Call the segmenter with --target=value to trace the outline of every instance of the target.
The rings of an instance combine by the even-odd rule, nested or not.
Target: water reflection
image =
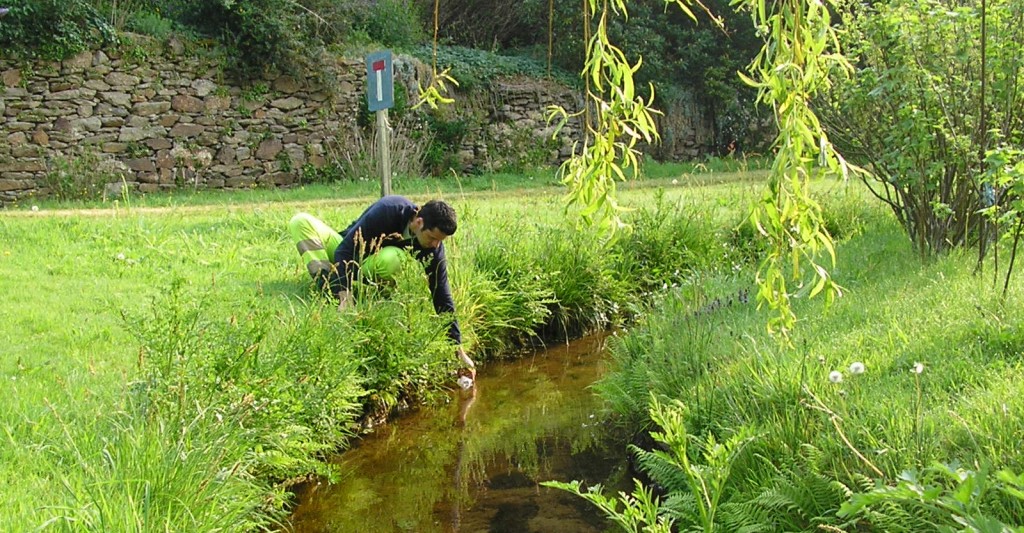
[[[449,405],[420,410],[383,426],[337,458],[342,478],[335,485],[316,484],[301,491],[292,524],[297,532],[401,531],[420,532],[486,531],[495,532],[599,532],[607,526],[595,508],[571,494],[537,485],[540,481],[582,479],[588,484],[605,481],[620,464],[621,448],[607,452],[599,445],[605,434],[594,413],[597,402],[588,388],[602,373],[603,337],[593,336],[510,363],[492,364],[479,373],[475,390],[455,392]]]

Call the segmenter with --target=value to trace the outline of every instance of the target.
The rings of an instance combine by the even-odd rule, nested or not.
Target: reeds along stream
[[[341,478],[335,483],[310,484],[300,490],[292,524],[296,532],[451,532],[455,531],[526,532],[599,532],[607,526],[596,507],[568,493],[538,485],[543,481],[580,479],[588,485],[605,482],[624,462],[624,445],[605,447],[607,433],[597,414],[598,400],[588,388],[603,372],[604,335],[594,335],[507,363],[491,363],[480,371],[475,392],[455,391],[448,405],[420,409],[377,428],[335,459]]]

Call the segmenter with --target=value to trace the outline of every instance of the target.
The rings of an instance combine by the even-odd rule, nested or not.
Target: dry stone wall
[[[187,54],[180,47],[168,46],[140,58],[123,56],[111,50],[87,52],[62,62],[18,63],[0,58],[0,205],[53,193],[55,175],[70,162],[89,153],[109,197],[119,196],[124,188],[145,193],[178,188],[242,189],[255,186],[288,187],[300,181],[304,164],[321,167],[331,155],[342,155],[353,135],[359,135],[356,117],[364,103],[365,65],[362,59],[337,59],[321,68],[331,70],[332,87],[284,75],[271,77],[243,88],[228,81],[214,60]],[[463,140],[457,158],[463,170],[495,168],[505,163],[501,147],[520,146],[522,135],[549,134],[543,123],[544,108],[551,102],[572,106],[574,96],[567,89],[545,84],[528,89],[522,84],[502,85],[498,96],[461,95],[453,109],[456,114],[481,118]],[[543,141],[550,163],[567,156],[571,140]],[[425,70],[414,66],[397,71],[395,80],[414,88]],[[417,63],[403,57],[395,66]],[[564,135],[576,135],[570,127]]]
[[[59,63],[18,64],[0,59],[3,98],[0,102],[0,200],[6,203],[27,196],[47,194],[47,174],[55,171],[57,161],[93,153],[112,179],[107,191],[115,195],[123,185],[144,193],[180,187],[240,189],[258,184],[284,186],[294,183],[302,164],[323,165],[326,144],[338,128],[353,127],[360,82],[355,62],[337,61],[338,87],[333,91],[282,75],[245,89],[224,82],[220,69],[210,60],[172,53],[136,60],[96,50]]]

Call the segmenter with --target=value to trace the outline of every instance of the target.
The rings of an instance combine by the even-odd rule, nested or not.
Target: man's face
[[[421,247],[425,249],[435,249],[448,235],[436,228],[427,230],[423,228],[423,219],[417,216],[410,225],[410,230],[415,236]]]

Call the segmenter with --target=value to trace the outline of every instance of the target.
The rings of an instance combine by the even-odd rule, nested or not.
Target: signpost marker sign
[[[392,63],[392,53],[388,50],[369,53],[366,58],[368,87],[367,94],[368,110],[376,113],[377,130],[381,157],[381,195],[385,196],[391,194],[391,171],[388,132],[387,109],[394,106],[394,97],[393,93],[394,81]]]
[[[394,102],[393,91],[393,80],[392,55],[390,51],[386,50],[371,53],[366,57],[368,84],[369,85],[367,94],[369,111],[375,112],[393,107]]]

